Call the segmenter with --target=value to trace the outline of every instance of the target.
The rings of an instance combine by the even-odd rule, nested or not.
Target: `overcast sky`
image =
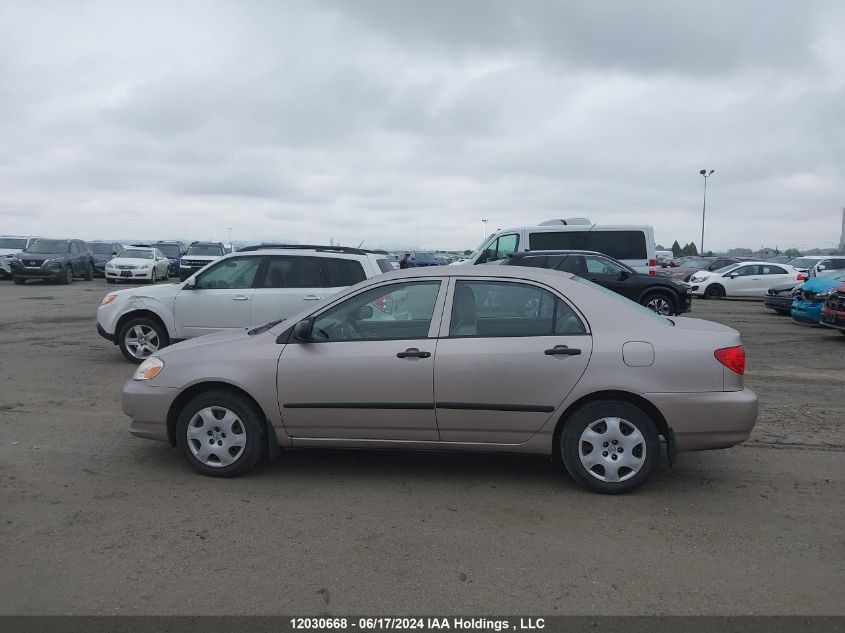
[[[277,239],[404,248],[419,243],[424,248],[473,248],[482,240],[482,217],[491,229],[532,224],[547,218],[582,216],[602,224],[653,224],[658,243],[700,241],[703,167],[716,170],[708,185],[706,247],[824,247],[838,241],[845,198],[845,1],[780,2],[526,1],[455,0],[158,2],[0,2],[0,233],[96,238],[184,238],[227,240],[230,226],[234,240]]]

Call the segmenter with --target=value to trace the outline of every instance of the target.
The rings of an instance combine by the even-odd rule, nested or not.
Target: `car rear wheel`
[[[704,297],[708,299],[721,299],[725,297],[726,293],[725,289],[722,285],[718,284],[711,285],[705,290]]]
[[[194,398],[180,411],[176,432],[177,444],[192,468],[201,474],[220,477],[233,477],[249,471],[262,459],[266,452],[265,427],[263,415],[255,406],[244,397],[225,391],[209,391]]]
[[[641,302],[642,305],[659,314],[665,316],[672,316],[676,314],[675,299],[667,293],[663,292],[652,292],[645,295]]]
[[[138,317],[127,322],[120,330],[118,337],[119,347],[125,358],[132,363],[139,364],[169,343],[167,332],[161,324],[149,318],[143,317]]]
[[[64,285],[68,285],[73,283],[73,273],[72,268],[69,264],[65,269],[64,275],[62,278],[60,283]]]
[[[94,267],[93,263],[88,263],[84,277],[85,280],[90,281],[94,279],[94,273],[95,275]]]
[[[646,482],[656,469],[659,459],[659,439],[655,423],[638,407],[623,401],[602,400],[587,404],[573,413],[566,422],[561,438],[560,450],[566,469],[579,485],[590,490],[605,494],[623,494],[634,490]]]

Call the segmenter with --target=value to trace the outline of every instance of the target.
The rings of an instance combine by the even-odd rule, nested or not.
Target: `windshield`
[[[180,255],[180,250],[178,244],[157,244],[156,247],[169,258],[178,258]]]
[[[736,268],[740,265],[733,263],[715,270],[714,272],[717,273],[724,273]]]
[[[799,257],[787,262],[790,265],[795,268],[803,269],[807,269],[815,265],[820,260],[811,258],[801,258]]]
[[[153,259],[153,253],[151,250],[133,249],[124,249],[119,255],[120,258],[133,259]]]
[[[225,253],[220,245],[191,245],[188,249],[186,255],[206,256],[221,256]]]
[[[25,248],[26,244],[26,238],[0,238],[0,248],[7,249],[17,249],[21,250]]]
[[[679,268],[692,269],[703,269],[707,267],[708,263],[706,260],[689,260],[681,264]]]
[[[35,240],[26,251],[27,253],[36,254],[66,253],[68,250],[68,246],[69,242],[66,240]]]
[[[98,254],[111,254],[114,249],[113,245],[109,243],[88,243],[93,253]]]

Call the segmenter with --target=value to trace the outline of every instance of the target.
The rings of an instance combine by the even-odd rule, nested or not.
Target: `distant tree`
[[[708,250],[705,256],[710,257],[714,256],[712,251]]]
[[[682,255],[682,248],[679,244],[677,240],[675,240],[671,248],[674,257],[678,257]]]
[[[471,255],[473,251],[469,250],[466,250],[462,253],[466,256],[467,256]]]
[[[698,250],[696,246],[692,241],[688,246],[689,248],[689,254],[692,256],[697,256],[699,255]]]
[[[655,250],[667,250],[663,245],[659,244],[658,243],[655,247]]]
[[[801,256],[801,253],[796,249],[794,248],[790,248],[783,252],[784,256],[792,257],[792,258]]]

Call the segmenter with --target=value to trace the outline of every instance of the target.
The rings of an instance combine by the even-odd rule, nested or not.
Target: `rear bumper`
[[[756,422],[758,413],[758,397],[752,390],[746,389],[738,391],[691,393],[662,393],[644,394],[661,412],[674,433],[678,452],[716,449],[729,447],[747,440]]]
[[[783,297],[771,295],[767,295],[764,299],[764,305],[768,308],[775,310],[781,310],[790,311],[793,301],[793,297]]]
[[[124,412],[130,418],[129,431],[133,436],[154,440],[170,442],[167,431],[167,416],[173,402],[180,393],[180,389],[152,386],[143,381],[130,380],[124,385],[121,404]]]

